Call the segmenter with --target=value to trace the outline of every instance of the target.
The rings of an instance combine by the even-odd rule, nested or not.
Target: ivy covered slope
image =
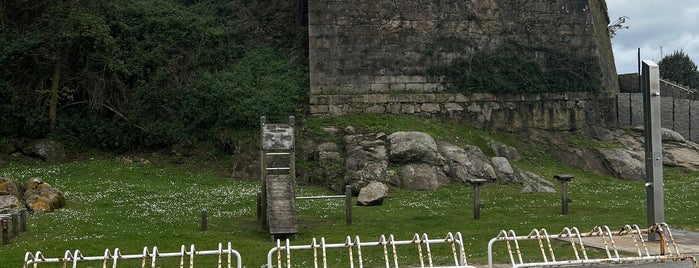
[[[302,16],[296,3],[275,3],[263,5],[246,1],[200,1],[176,0],[133,1],[129,0],[61,1],[34,1],[29,5],[20,0],[7,0],[0,3],[0,111],[0,136],[7,138],[37,138],[49,135],[77,144],[112,150],[165,146],[184,141],[227,144],[236,130],[256,128],[259,115],[283,118],[295,112],[307,92],[307,75],[303,49],[305,30],[301,25]]]

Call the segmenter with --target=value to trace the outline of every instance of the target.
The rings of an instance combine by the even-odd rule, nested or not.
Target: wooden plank
[[[295,196],[293,188],[293,183],[290,175],[267,175],[266,181],[267,195],[268,218],[270,234],[294,234],[298,233],[298,226],[296,217]]]

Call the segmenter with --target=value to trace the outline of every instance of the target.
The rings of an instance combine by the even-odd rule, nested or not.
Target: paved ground
[[[693,256],[699,259],[699,233],[680,230],[671,230],[674,239],[677,246],[677,251],[683,256]],[[594,265],[594,267],[624,267],[647,268],[653,267],[670,268],[689,268],[696,267],[690,258],[686,260],[668,261],[666,263],[652,262],[648,263],[632,264],[628,263],[622,264],[606,264]],[[623,252],[630,253],[626,256],[638,256],[638,251],[636,244],[631,236],[621,236],[619,237],[614,237],[614,244],[621,255]],[[588,247],[592,247],[601,249],[605,249],[604,241],[600,238],[587,238],[582,241]],[[656,241],[654,242],[646,242],[648,250],[651,255],[659,255],[660,251],[660,243]],[[667,254],[676,252],[674,246],[671,244],[666,250]],[[590,265],[586,266],[565,266],[568,267],[592,267]],[[512,266],[498,265],[496,267],[510,267]],[[608,243],[606,246],[612,249],[612,245]],[[645,251],[641,247],[641,251],[645,256]]]

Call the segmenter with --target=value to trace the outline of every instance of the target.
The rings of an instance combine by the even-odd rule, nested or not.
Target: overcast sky
[[[652,60],[657,63],[662,57],[680,49],[690,56],[695,64],[699,64],[699,0],[606,0],[610,21],[614,23],[621,15],[629,17],[625,24],[629,29],[620,29],[612,40],[612,45],[618,74],[635,73],[637,69],[637,49],[641,48],[641,60]]]

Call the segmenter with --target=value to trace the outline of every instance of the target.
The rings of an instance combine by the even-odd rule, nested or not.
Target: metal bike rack
[[[346,249],[349,267],[354,268],[355,264],[360,268],[364,267],[364,261],[366,261],[362,256],[362,248],[371,247],[380,247],[382,251],[383,261],[386,267],[399,267],[398,247],[411,245],[416,249],[420,265],[419,267],[452,267],[475,268],[466,264],[466,260],[462,236],[458,232],[454,235],[448,233],[444,239],[429,239],[427,234],[420,235],[415,234],[412,240],[395,240],[393,235],[389,235],[388,240],[383,234],[377,242],[361,242],[358,236],[353,240],[347,235],[345,243],[339,243],[329,244],[325,242],[325,238],[321,236],[320,244],[314,237],[310,245],[291,245],[289,239],[286,239],[286,243],[282,246],[280,240],[277,240],[277,246],[268,251],[267,268],[271,268],[292,267],[292,251],[301,250],[311,250],[313,254],[313,268],[323,267],[328,268],[328,251],[331,249]],[[431,246],[435,244],[448,244],[451,248],[450,264],[436,264],[433,258]],[[276,267],[273,260],[276,254]],[[338,264],[331,264],[332,267]],[[320,250],[321,257],[318,256]]]
[[[142,259],[142,267],[146,268],[147,260],[150,259],[151,267],[156,268],[158,258],[163,258],[180,257],[180,268],[185,268],[185,257],[189,257],[189,267],[193,268],[195,255],[218,255],[218,268],[221,268],[224,255],[227,256],[227,268],[233,267],[232,257],[235,256],[235,263],[237,268],[242,268],[242,259],[240,254],[232,248],[229,241],[225,249],[221,243],[218,244],[218,250],[214,250],[196,251],[193,244],[188,252],[183,244],[179,252],[163,253],[159,251],[157,247],[153,247],[151,252],[145,246],[142,254],[123,255],[118,248],[114,249],[113,254],[109,249],[105,249],[103,256],[83,256],[79,249],[72,252],[67,250],[62,258],[46,258],[39,250],[34,254],[26,251],[24,264],[23,268],[28,268],[30,264],[35,268],[41,263],[62,263],[65,268],[67,264],[72,263],[72,267],[76,268],[79,262],[102,261],[102,268],[108,268],[107,264],[111,261],[111,267],[116,268],[119,260],[138,259]]]
[[[654,225],[647,229],[641,229],[636,225],[626,225],[619,231],[613,232],[606,226],[597,226],[587,233],[581,233],[576,227],[570,228],[566,227],[556,235],[549,235],[545,229],[534,229],[526,236],[517,236],[513,230],[507,231],[503,230],[488,243],[488,267],[493,267],[493,243],[505,240],[512,267],[540,267],[585,265],[607,263],[656,262],[687,260],[693,262],[693,268],[698,267],[694,256],[680,254],[669,227],[664,223]],[[638,256],[628,257],[621,257],[613,238],[623,236],[632,236]],[[551,240],[568,240],[575,255],[575,259],[569,260],[556,259]],[[537,241],[540,249],[541,255],[537,257],[539,261],[525,262],[519,243],[524,241]],[[588,238],[598,238],[602,240],[606,257],[598,258],[589,258],[584,241]],[[660,236],[660,254],[652,256],[642,235],[654,234]],[[666,249],[670,248],[671,243],[673,249],[666,255]],[[514,250],[510,243],[514,241]]]

